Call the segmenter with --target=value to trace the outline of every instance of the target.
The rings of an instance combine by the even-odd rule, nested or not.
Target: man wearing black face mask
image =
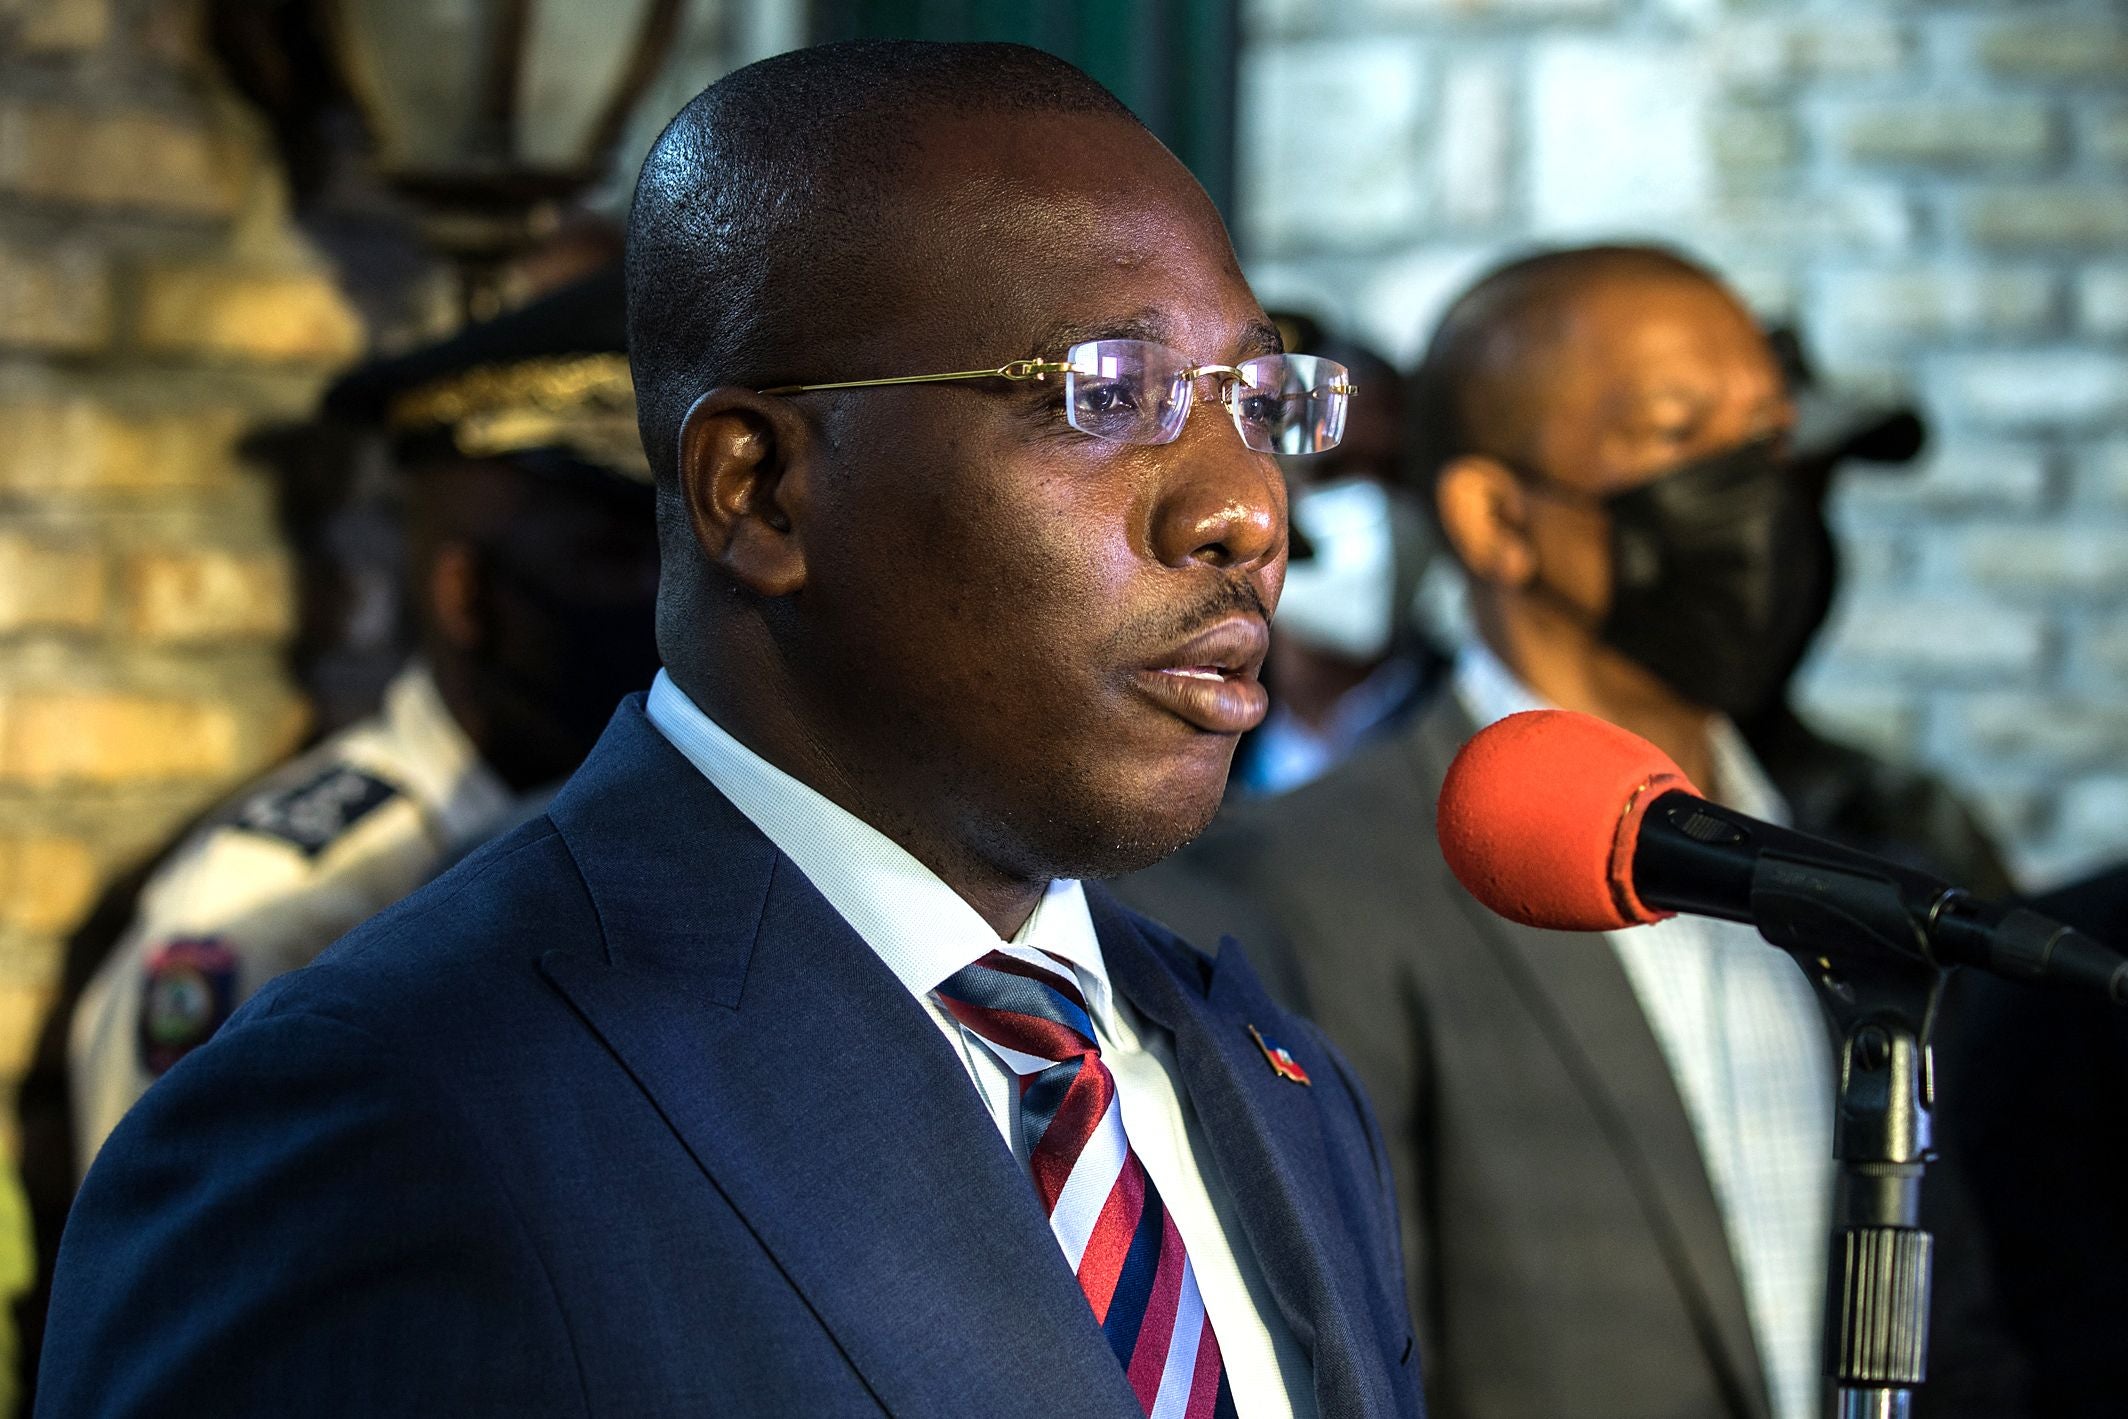
[[[1927,440],[1919,415],[1904,405],[1850,400],[1819,385],[1794,331],[1775,330],[1770,336],[1797,404],[1798,417],[1787,487],[1801,505],[1797,525],[1787,538],[1797,571],[1787,579],[1790,608],[1754,679],[1767,685],[1762,697],[1727,708],[1791,809],[1795,827],[1948,880],[1990,900],[2011,897],[2017,890],[2000,849],[1946,782],[1915,766],[1883,760],[1817,732],[1790,705],[1789,683],[1831,610],[1839,582],[1839,557],[1823,511],[1835,473],[1855,463],[1883,471],[1916,458]]]
[[[163,1074],[272,977],[305,964],[338,936],[537,808],[591,747],[621,696],[648,683],[657,666],[652,623],[657,569],[652,497],[622,345],[623,293],[616,268],[437,345],[356,369],[326,394],[325,416],[387,439],[404,491],[416,657],[390,683],[381,708],[239,792],[169,855],[143,886],[133,921],[84,992],[71,1020],[67,1070],[76,1156],[83,1172],[123,1113]]]
[[[1812,580],[1812,507],[1794,488],[1782,453],[1793,415],[1780,369],[1748,311],[1707,271],[1659,249],[1597,248],[1525,258],[1488,275],[1450,309],[1417,376],[1415,420],[1443,539],[1466,572],[1475,629],[1438,696],[1398,735],[1284,799],[1239,805],[1170,870],[1249,897],[1289,936],[1307,1007],[1351,1056],[1381,1113],[1400,1192],[1411,1299],[1425,1334],[1429,1410],[1440,1419],[1640,1419],[1653,1414],[1814,1419],[1822,1402],[1819,1349],[1831,1175],[1831,1053],[1802,973],[1747,928],[1683,918],[1597,941],[1514,926],[1472,901],[1446,870],[1433,835],[1433,807],[1449,760],[1480,725],[1546,703],[1606,717],[1663,746],[1709,795],[1761,818],[1783,818],[1783,805],[1729,717],[1768,695],[1812,625],[1797,601]],[[1178,930],[1217,937],[1219,911],[1178,912],[1173,881],[1158,896]]]
[[[1596,616],[1589,600],[1553,583],[1540,562],[1526,588],[1565,620],[1576,621],[1599,644],[1651,674],[1678,697],[1734,718],[1763,704],[1810,632],[1805,607],[1823,574],[1823,544],[1814,531],[1815,510],[1791,471],[1782,430],[1760,434],[1739,445],[1657,468],[1655,478],[1623,484],[1549,475],[1505,453],[1496,459],[1531,494],[1591,513],[1608,527],[1610,582],[1607,608]]]

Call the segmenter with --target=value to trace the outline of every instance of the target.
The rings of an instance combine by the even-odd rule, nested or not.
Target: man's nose
[[[1165,565],[1180,567],[1192,561],[1222,567],[1250,567],[1275,558],[1285,547],[1287,526],[1284,481],[1273,457],[1247,448],[1228,412],[1219,403],[1204,399],[1192,411],[1185,430],[1173,446],[1151,530],[1154,555]]]

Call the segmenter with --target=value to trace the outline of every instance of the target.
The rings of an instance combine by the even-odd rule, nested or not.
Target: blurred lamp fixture
[[[370,135],[379,172],[417,207],[427,241],[459,264],[469,312],[496,305],[498,271],[551,225],[561,205],[602,178],[612,147],[673,41],[685,0],[314,0],[331,58]]]

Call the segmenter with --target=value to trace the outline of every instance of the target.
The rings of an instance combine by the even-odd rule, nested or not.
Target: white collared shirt
[[[1816,1419],[1822,1390],[1819,1364],[1833,1176],[1831,1129],[1834,1100],[1831,1048],[1822,1013],[1801,968],[1747,925],[1681,914],[1651,925],[1603,934],[1627,974],[1677,1084],[1712,1184],[1738,1271],[1777,1419]],[[1788,810],[1731,721],[1717,716],[1709,731],[1715,783],[1705,787],[1721,802],[1754,818],[1786,825]],[[1473,639],[1459,653],[1451,681],[1461,705],[1481,727],[1516,712],[1550,708],[1487,648]]]
[[[939,984],[1001,944],[995,932],[970,905],[897,843],[750,750],[715,723],[661,669],[647,700],[651,723],[796,865],[930,1015],[958,1056],[1009,1148],[1020,1154],[1016,1076],[977,1037],[953,1019],[932,993]],[[1130,1142],[1173,1217],[1187,1249],[1226,1367],[1239,1416],[1313,1416],[1312,1375],[1306,1355],[1285,1325],[1208,1156],[1197,1120],[1178,1087],[1170,1041],[1113,993],[1083,892],[1077,881],[1054,881],[1011,944],[1032,946],[1070,961],[1088,1005]]]

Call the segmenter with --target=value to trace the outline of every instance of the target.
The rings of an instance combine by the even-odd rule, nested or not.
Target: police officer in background
[[[404,479],[415,656],[390,683],[380,708],[244,790],[197,828],[145,883],[134,919],[85,991],[71,1023],[68,1052],[77,1158],[83,1172],[117,1121],[163,1071],[210,1036],[235,1007],[273,976],[303,965],[333,940],[540,804],[589,749],[621,695],[648,682],[657,665],[652,626],[657,567],[652,490],[639,444],[623,341],[622,283],[612,269],[436,346],[355,370],[326,395],[326,417],[383,431]]]

